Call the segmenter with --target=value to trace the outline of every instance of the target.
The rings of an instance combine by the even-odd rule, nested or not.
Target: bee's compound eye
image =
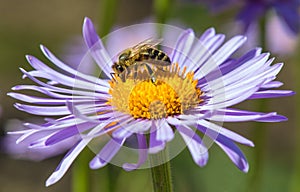
[[[123,72],[124,71],[124,67],[120,65],[117,65],[116,68],[119,72]]]
[[[119,56],[119,61],[123,61],[129,58],[127,57],[130,56],[126,53],[124,53]]]

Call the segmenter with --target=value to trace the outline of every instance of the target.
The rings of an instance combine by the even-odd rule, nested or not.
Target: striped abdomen
[[[155,60],[159,60],[164,61],[170,63],[171,63],[170,59],[167,54],[164,53],[164,52],[154,48],[149,48],[145,49],[146,50],[140,52],[139,57],[138,59],[137,57],[137,61],[150,60],[150,59]]]

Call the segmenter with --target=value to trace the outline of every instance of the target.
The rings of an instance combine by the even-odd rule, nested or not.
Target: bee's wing
[[[131,48],[134,50],[139,50],[145,47],[154,47],[159,44],[164,40],[162,39],[157,39],[149,38],[139,43],[133,47]]]
[[[171,65],[171,63],[166,61],[159,60],[149,59],[150,60],[139,61],[135,63],[138,64],[145,64],[143,63],[153,65],[160,67],[159,66],[163,67]]]

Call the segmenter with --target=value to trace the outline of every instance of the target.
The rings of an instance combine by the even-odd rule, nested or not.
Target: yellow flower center
[[[125,80],[117,76],[110,83],[111,87],[109,92],[112,97],[107,103],[112,106],[117,110],[131,115],[136,118],[158,119],[185,113],[185,111],[196,106],[203,101],[200,97],[202,93],[200,89],[196,87],[199,80],[193,80],[194,76],[192,72],[187,72],[185,67],[181,73],[181,71],[177,64],[174,64],[164,69],[154,69],[153,75],[156,80],[150,79],[148,71],[139,71],[135,74],[131,74],[127,75]]]

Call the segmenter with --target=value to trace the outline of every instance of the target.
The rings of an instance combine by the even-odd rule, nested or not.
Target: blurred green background
[[[54,0],[50,1],[38,0],[0,0],[0,98],[2,109],[0,124],[3,129],[8,119],[16,118],[25,120],[32,116],[16,110],[13,106],[14,100],[6,96],[12,86],[31,82],[20,79],[22,75],[18,68],[30,69],[23,55],[30,54],[45,60],[39,49],[39,44],[45,45],[61,58],[64,45],[76,36],[80,36],[84,17],[88,16],[96,23],[101,21],[101,1],[93,0],[80,1],[76,0]],[[254,152],[256,148],[241,147],[249,161],[250,171],[246,174],[237,169],[220,148],[215,146],[210,149],[210,158],[206,167],[202,168],[195,165],[187,149],[171,161],[172,165],[174,186],[175,191],[237,192],[251,190],[246,182],[252,174],[251,166]],[[287,122],[267,124],[268,137],[265,142],[266,152],[262,170],[263,179],[263,186],[262,191],[282,192],[288,190],[293,172],[294,154],[295,145],[299,144],[294,138],[296,126],[295,105],[295,95],[294,97],[270,99],[268,111],[275,111],[290,118]],[[44,182],[56,167],[63,156],[54,157],[40,162],[35,162],[14,159],[4,154],[0,154],[0,192],[34,192],[38,191],[49,192],[71,191],[71,169],[58,184],[45,188]],[[199,34],[204,31],[207,27],[214,26],[217,32],[227,34],[226,25],[230,23],[234,12],[218,15],[212,15],[200,5],[189,3],[178,2],[170,7],[170,13],[169,18],[177,21],[193,29]],[[153,6],[151,1],[143,0],[120,0],[117,5],[115,25],[122,26],[139,23],[148,18],[153,17]],[[116,191],[141,191],[146,192],[152,190],[151,175],[148,170],[139,170],[132,172],[121,171],[120,176],[115,179]],[[293,74],[295,65],[299,65],[300,52],[296,50],[294,54],[287,56],[276,55],[276,62],[285,61],[285,66],[277,78],[284,83],[283,89],[294,89],[295,74]],[[251,131],[252,123],[226,123],[224,126],[237,132],[252,140],[254,136]],[[91,171],[93,178],[102,191],[106,191],[108,184],[106,174],[108,169],[104,168],[98,171]],[[256,101],[248,101],[237,107],[250,110],[255,109]]]

